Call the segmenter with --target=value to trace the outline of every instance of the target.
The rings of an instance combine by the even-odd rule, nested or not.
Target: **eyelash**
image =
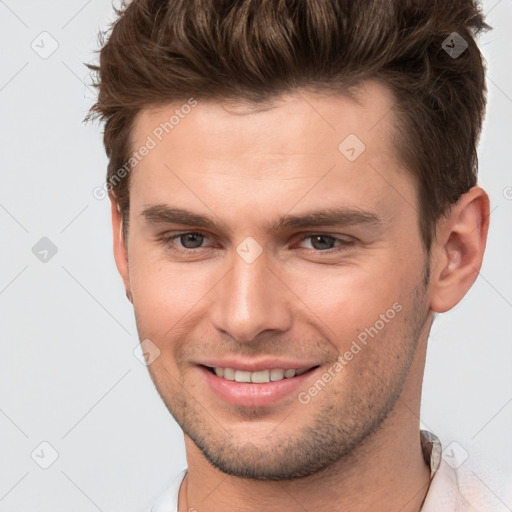
[[[305,249],[316,254],[333,254],[345,251],[356,243],[354,240],[347,240],[341,239],[326,233],[312,232],[313,233],[301,234],[300,242],[301,241],[317,236],[327,237],[332,239],[336,242],[341,242],[341,244],[328,250],[309,249]],[[201,249],[205,247],[199,247],[191,249],[182,248],[173,244],[171,246],[171,242],[183,236],[192,234],[201,236],[207,239],[208,235],[199,231],[189,231],[187,232],[182,232],[171,235],[164,235],[159,238],[159,241],[166,247],[176,252],[184,254],[192,254]]]

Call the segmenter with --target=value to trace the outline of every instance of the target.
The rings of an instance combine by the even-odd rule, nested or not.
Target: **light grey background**
[[[146,369],[132,353],[138,342],[132,311],[113,261],[109,203],[93,198],[92,189],[103,184],[107,162],[98,125],[81,123],[96,94],[87,85],[90,75],[82,63],[94,61],[98,30],[114,18],[110,1],[102,0],[0,0],[0,39],[2,50],[0,77],[0,213],[1,235],[0,296],[1,319],[0,396],[0,511],[144,511],[185,463],[182,435],[153,388]],[[494,29],[479,40],[488,63],[489,106],[480,148],[480,183],[490,193],[492,213],[487,252],[479,279],[457,308],[437,318],[430,340],[422,406],[422,423],[457,453],[480,465],[483,473],[512,474],[512,379],[510,370],[512,358],[512,158],[511,154],[512,78],[512,0],[488,0],[482,4]],[[46,236],[59,251],[43,260],[45,247],[34,246]],[[501,488],[491,488],[498,499],[509,499]],[[54,449],[59,457],[47,470],[39,466],[51,463]]]

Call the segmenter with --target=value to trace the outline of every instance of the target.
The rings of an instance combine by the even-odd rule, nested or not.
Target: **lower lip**
[[[234,405],[248,407],[260,407],[270,405],[294,393],[298,395],[298,390],[304,383],[318,368],[294,377],[266,383],[240,383],[235,381],[231,381],[217,376],[202,366],[199,368],[212,390],[221,398],[229,404]]]

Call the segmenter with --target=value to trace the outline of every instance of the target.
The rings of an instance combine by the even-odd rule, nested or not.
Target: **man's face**
[[[133,150],[146,144],[149,135],[157,144],[133,171],[131,178],[127,271],[123,277],[132,294],[140,340],[149,339],[161,352],[148,369],[157,389],[175,419],[213,465],[230,474],[258,478],[290,478],[306,476],[343,457],[380,426],[399,398],[412,362],[419,334],[430,310],[423,283],[426,261],[419,234],[416,189],[412,178],[399,164],[392,143],[392,96],[384,86],[369,82],[362,93],[362,106],[342,96],[321,96],[309,93],[283,97],[271,110],[248,113],[243,109],[223,108],[220,103],[198,101],[158,142],[155,129],[173,115],[180,104],[142,112],[135,124]],[[180,209],[209,220],[206,226],[194,219],[173,220],[169,209]],[[283,370],[303,370],[299,376],[283,378]],[[217,377],[212,367],[229,368]],[[334,223],[327,220],[336,209],[338,217]],[[315,219],[299,219],[323,211]]]

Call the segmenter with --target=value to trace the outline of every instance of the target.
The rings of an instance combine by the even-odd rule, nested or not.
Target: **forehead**
[[[142,110],[135,120],[132,135],[132,148],[137,149],[150,135],[157,145],[173,149],[173,140],[182,150],[193,151],[197,157],[214,152],[220,157],[230,149],[232,153],[236,152],[233,137],[236,133],[236,144],[244,143],[240,150],[263,153],[269,156],[300,152],[313,156],[326,151],[338,150],[338,145],[348,134],[354,134],[368,147],[394,155],[392,144],[394,96],[386,85],[376,81],[366,81],[350,96],[314,93],[303,90],[281,96],[258,105],[236,100],[217,101],[193,100],[196,106],[190,107],[190,101],[184,100]]]
[[[383,183],[370,185],[370,181],[383,181],[377,175],[387,175],[388,182],[404,177],[393,143],[394,97],[389,88],[378,82],[366,82],[358,89],[356,97],[300,91],[282,96],[262,105],[231,101],[186,100],[144,110],[137,117],[132,134],[132,149],[136,151],[145,145],[152,146],[131,174],[130,199],[137,199],[142,206],[149,201],[162,203],[180,199],[179,192],[206,198],[213,204],[212,194],[229,196],[232,202],[237,190],[263,205],[271,193],[275,196],[284,193],[297,195],[309,183],[323,181],[315,186],[315,192],[346,188],[347,197],[362,185],[368,188],[367,196],[379,200]],[[302,180],[301,186],[294,186]]]

